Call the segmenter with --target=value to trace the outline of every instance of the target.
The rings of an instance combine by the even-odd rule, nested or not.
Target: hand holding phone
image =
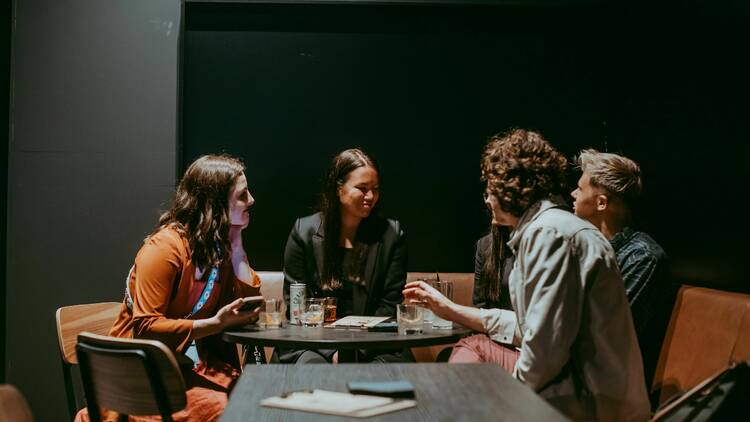
[[[258,307],[264,302],[264,296],[251,296],[242,298],[243,304],[238,310],[241,312],[254,311]]]

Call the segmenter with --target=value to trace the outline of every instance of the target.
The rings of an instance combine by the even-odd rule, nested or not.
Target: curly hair
[[[229,195],[237,179],[246,169],[238,159],[225,154],[220,155],[205,155],[197,159],[189,166],[177,187],[175,197],[169,210],[160,216],[159,225],[154,233],[166,227],[171,227],[187,238],[192,252],[191,260],[199,268],[207,268],[218,265],[228,257],[230,248],[229,243],[229,231],[231,224],[229,214]]]
[[[486,146],[481,159],[481,180],[486,181],[490,192],[496,197],[501,208],[514,216],[519,217],[532,205],[539,200],[563,192],[565,187],[567,162],[563,154],[554,149],[539,133],[522,129],[514,129],[492,136]]]

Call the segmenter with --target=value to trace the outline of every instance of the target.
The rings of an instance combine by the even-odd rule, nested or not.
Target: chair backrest
[[[449,280],[453,282],[453,301],[458,304],[466,306],[473,306],[474,273],[438,273],[441,280]],[[436,279],[436,273],[420,272],[409,272],[407,275],[407,282],[423,279]]]
[[[659,393],[659,404],[675,394],[691,389],[708,377],[736,361],[750,360],[750,295],[690,286],[683,286],[678,293],[655,373],[652,390]]]
[[[17,422],[33,422],[32,414],[27,402],[22,394],[14,386],[6,384],[0,384],[0,421]]]
[[[153,340],[124,339],[104,336],[88,333],[80,333],[76,347],[90,418],[95,421],[100,406],[126,415],[161,415],[163,420],[171,420],[171,414],[186,407],[186,390],[185,383],[173,353],[161,342]]]
[[[72,305],[58,308],[56,312],[56,325],[67,400],[70,420],[74,418],[78,409],[84,406],[84,402],[81,397],[81,389],[74,387],[72,366],[77,364],[75,348],[78,334],[84,331],[104,335],[108,334],[119,312],[121,304],[117,302],[103,302],[99,303]]]
[[[257,271],[257,273],[262,282],[260,293],[266,298],[271,298],[283,301],[283,288],[284,276],[282,271]],[[285,313],[285,308],[282,308],[282,314]]]
[[[75,348],[78,334],[85,331],[96,334],[104,335],[108,334],[119,312],[121,303],[115,302],[104,302],[100,303],[83,304],[67,306],[57,309],[56,314],[57,331],[60,350],[63,361],[68,364],[77,364]]]

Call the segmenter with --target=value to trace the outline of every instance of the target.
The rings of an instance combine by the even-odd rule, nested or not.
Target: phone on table
[[[378,323],[376,326],[368,327],[368,331],[373,332],[398,332],[398,325],[397,321],[388,320]]]
[[[243,303],[239,310],[240,312],[253,311],[264,302],[264,296],[251,296],[242,298]]]
[[[414,387],[408,380],[402,379],[401,380],[385,381],[351,381],[347,382],[347,387],[351,394],[358,394],[371,395],[395,398],[406,398],[413,399],[415,396]]]

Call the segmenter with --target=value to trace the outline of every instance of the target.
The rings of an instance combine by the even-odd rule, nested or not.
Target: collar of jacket
[[[617,251],[630,241],[636,232],[632,228],[628,227],[624,227],[623,230],[615,234],[615,236],[609,241],[615,251]]]
[[[510,239],[507,244],[515,256],[516,255],[518,243],[519,243],[525,231],[529,224],[538,218],[541,214],[550,209],[557,208],[565,209],[564,203],[561,197],[557,196],[545,198],[538,201],[528,208],[520,217],[517,225],[510,234]]]

